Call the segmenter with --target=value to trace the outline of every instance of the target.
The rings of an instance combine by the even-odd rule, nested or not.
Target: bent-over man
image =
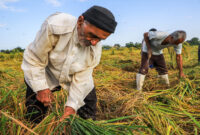
[[[164,79],[166,84],[169,85],[168,72],[163,54],[162,55],[162,50],[165,48],[172,46],[173,46],[176,53],[176,59],[179,71],[179,77],[183,77],[185,76],[183,72],[182,63],[182,58],[181,54],[182,48],[182,42],[185,40],[186,36],[186,32],[182,31],[183,30],[176,31],[170,34],[166,33],[168,32],[158,31],[153,28],[148,32],[144,33],[144,40],[142,44],[142,50],[141,66],[136,76],[136,80],[137,90],[141,90],[144,82],[145,77],[148,72],[149,66],[149,64],[154,66],[156,69],[159,75],[162,79]]]
[[[44,117],[48,108],[51,104],[53,99],[53,91],[59,91],[61,87],[69,92],[64,110],[64,113],[61,119],[62,120],[69,116],[69,115],[77,113],[81,117],[85,119],[90,118],[95,119],[97,97],[96,94],[92,74],[94,69],[99,63],[101,55],[101,48],[100,41],[105,39],[112,33],[114,33],[117,23],[112,13],[106,8],[98,6],[93,6],[76,19],[75,17],[65,13],[56,13],[48,17],[43,24],[35,39],[27,48],[24,53],[22,68],[24,72],[25,82],[27,86],[26,96],[27,118],[35,123],[39,123]]]

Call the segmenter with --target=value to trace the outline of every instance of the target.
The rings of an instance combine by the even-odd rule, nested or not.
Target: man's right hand
[[[36,96],[37,100],[44,104],[44,106],[50,106],[51,103],[54,99],[54,97],[50,89],[44,89],[46,90],[42,90],[38,91]]]
[[[76,114],[76,112],[72,107],[66,106],[64,110],[64,113],[60,120],[61,123],[64,119],[69,118],[70,115],[72,115]]]
[[[149,35],[148,37],[148,32],[144,33],[143,37],[144,35],[144,40],[146,44],[148,56],[148,60],[150,60],[152,54],[152,50],[150,44]]]

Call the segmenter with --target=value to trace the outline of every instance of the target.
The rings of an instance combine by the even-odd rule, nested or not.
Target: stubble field
[[[146,77],[144,86],[142,91],[137,91],[136,89],[135,77],[140,65],[140,50],[135,48],[113,48],[109,50],[103,50],[100,64],[95,69],[93,75],[97,92],[98,103],[97,104],[97,121],[87,120],[103,128],[102,123],[107,127],[110,123],[110,127],[105,128],[106,130],[113,127],[120,131],[126,130],[128,134],[135,134],[182,135],[196,135],[200,134],[200,66],[197,62],[197,46],[185,46],[183,50],[183,64],[184,72],[187,77],[179,80],[178,73],[174,59],[175,54],[171,53],[168,49],[164,50],[164,54],[169,72],[169,77],[171,86],[167,87],[157,76],[155,69],[151,69]],[[61,134],[63,133],[62,129],[57,128],[59,126],[59,119],[62,115],[67,94],[64,90],[54,93],[56,100],[49,111],[47,117],[39,125],[35,126],[24,119],[25,113],[25,98],[26,86],[25,88],[23,73],[21,69],[22,53],[8,54],[0,53],[0,134],[6,135],[37,134]],[[84,130],[88,130],[87,134],[96,134],[90,130],[86,125]],[[79,126],[80,132],[72,132],[75,134],[85,134]],[[116,119],[125,116],[131,116],[125,119]],[[124,134],[122,133],[117,131],[117,134]],[[111,119],[115,119],[114,121],[108,121]],[[130,129],[126,127],[130,125]]]

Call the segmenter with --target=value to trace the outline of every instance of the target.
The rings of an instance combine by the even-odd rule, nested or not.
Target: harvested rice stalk
[[[69,116],[71,117],[65,120],[67,121],[58,124],[54,130],[51,134],[52,135],[56,134],[61,133],[68,135],[120,135],[133,135],[133,130],[142,129],[148,128],[146,126],[142,126],[131,124],[127,122],[118,122],[127,119],[133,118],[133,116],[127,116],[114,119],[105,121],[94,121],[90,119],[88,120],[86,120],[76,116]]]

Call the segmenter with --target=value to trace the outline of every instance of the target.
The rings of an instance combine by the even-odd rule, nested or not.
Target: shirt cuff
[[[72,99],[69,95],[67,101],[65,105],[66,106],[72,107],[77,113],[77,110],[85,104],[83,101],[81,104],[76,100],[76,102],[73,98]]]
[[[29,80],[29,81],[34,92],[36,93],[41,90],[48,89],[49,87],[46,81],[47,80]]]
[[[181,54],[181,50],[177,50],[179,51],[176,51],[176,54]]]

